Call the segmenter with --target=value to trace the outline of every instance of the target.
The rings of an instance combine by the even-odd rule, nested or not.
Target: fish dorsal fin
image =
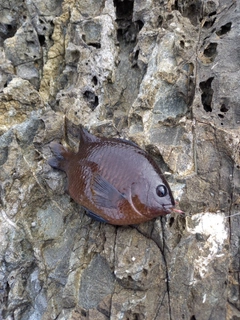
[[[87,144],[95,142],[100,142],[101,140],[102,139],[90,133],[82,126],[80,126],[80,142],[79,146],[85,144]]]
[[[115,187],[102,177],[98,174],[95,174],[93,177],[92,189],[93,193],[93,197],[95,204],[101,207],[112,208],[117,208],[118,206],[119,201],[125,199],[124,195],[118,191]]]

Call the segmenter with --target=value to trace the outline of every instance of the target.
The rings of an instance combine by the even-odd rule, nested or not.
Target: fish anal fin
[[[96,205],[107,208],[114,208],[116,209],[118,207],[119,201],[125,199],[123,194],[121,193],[112,185],[106,180],[98,174],[93,175],[92,187],[93,195],[93,199]]]

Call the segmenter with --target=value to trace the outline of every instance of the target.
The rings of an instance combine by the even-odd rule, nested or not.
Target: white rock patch
[[[194,215],[192,219],[196,226],[192,228],[192,227],[187,226],[188,232],[194,234],[201,234],[205,240],[203,242],[199,242],[198,253],[197,251],[198,257],[195,261],[195,272],[199,274],[202,279],[208,272],[208,268],[212,261],[216,259],[223,257],[226,253],[223,249],[224,244],[228,237],[227,225],[226,224],[227,222],[225,218],[224,213],[213,213],[207,212]],[[206,256],[206,251],[208,253]]]

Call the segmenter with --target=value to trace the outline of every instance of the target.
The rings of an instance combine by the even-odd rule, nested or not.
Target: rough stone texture
[[[240,12],[239,1],[229,0],[186,1],[158,0],[30,1],[2,0],[0,6],[0,273],[0,319],[13,320],[78,320],[82,319],[165,320],[203,320],[240,319],[240,101],[239,85],[240,73],[239,53],[240,47]],[[76,150],[78,146],[78,127],[80,123],[96,134],[132,139],[148,151],[157,161],[167,176],[181,209],[187,212],[185,216],[173,215],[136,226],[116,227],[95,222],[85,215],[83,209],[73,202],[65,191],[66,177],[48,166],[46,160],[52,155],[48,145],[52,140],[61,141]]]

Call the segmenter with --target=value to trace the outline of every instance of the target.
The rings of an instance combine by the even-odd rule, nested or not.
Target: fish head
[[[151,218],[171,213],[175,205],[175,202],[170,188],[165,178],[160,172],[146,172],[138,179],[132,184],[131,189],[131,199],[134,209],[143,215],[147,216]]]

